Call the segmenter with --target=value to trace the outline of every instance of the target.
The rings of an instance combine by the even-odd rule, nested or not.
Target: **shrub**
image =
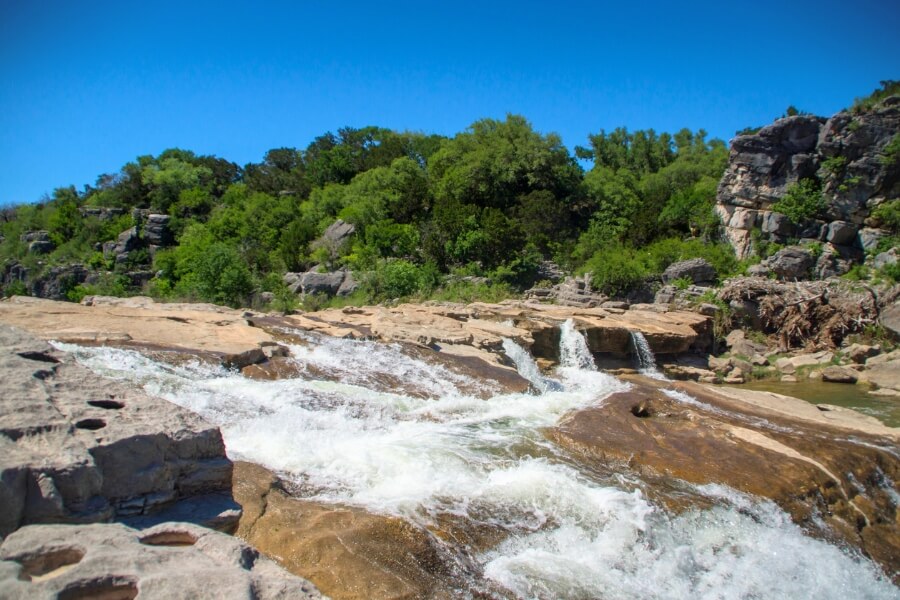
[[[639,285],[648,274],[644,263],[633,249],[620,247],[607,247],[597,252],[586,262],[580,271],[592,273],[592,285],[601,292],[612,296],[624,294]]]
[[[795,224],[806,220],[813,219],[819,216],[825,208],[825,204],[819,184],[815,179],[804,179],[789,186],[784,195],[772,206],[772,210],[785,215]]]
[[[879,158],[879,162],[886,166],[890,166],[896,164],[899,159],[900,161],[900,134],[896,134],[884,148],[880,157]]]
[[[880,204],[873,212],[872,216],[879,221],[882,226],[894,233],[900,232],[900,200],[894,200]]]

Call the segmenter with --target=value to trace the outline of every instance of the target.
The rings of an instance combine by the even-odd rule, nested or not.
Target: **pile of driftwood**
[[[792,282],[780,281],[757,277],[736,278],[727,282],[717,296],[733,306],[740,306],[745,311],[756,311],[752,318],[762,325],[764,331],[778,339],[779,351],[793,348],[822,349],[837,347],[848,334],[864,331],[867,326],[875,324],[878,316],[878,298],[875,291],[868,286],[857,283],[837,280]]]

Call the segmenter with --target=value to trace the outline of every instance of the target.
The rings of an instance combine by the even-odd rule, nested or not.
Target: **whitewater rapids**
[[[486,551],[459,549],[479,564],[483,577],[516,597],[525,598],[899,598],[898,590],[868,561],[805,534],[775,505],[714,485],[697,490],[715,501],[713,508],[670,515],[647,500],[639,490],[598,478],[566,456],[542,435],[541,429],[555,425],[565,413],[600,402],[628,384],[597,370],[582,336],[572,327],[563,327],[560,367],[552,379],[541,374],[526,351],[509,341],[503,347],[536,390],[535,394],[495,394],[486,401],[460,392],[476,384],[444,368],[404,355],[398,346],[330,338],[291,347],[292,356],[303,364],[339,377],[339,383],[303,377],[273,381],[252,380],[230,371],[196,363],[174,366],[156,362],[133,351],[55,344],[99,374],[131,382],[154,394],[198,413],[221,428],[230,458],[256,462],[292,479],[304,499],[360,506],[373,512],[397,515],[426,526],[446,514],[504,529],[506,540]],[[435,399],[375,390],[374,383],[382,373],[414,383]],[[460,586],[458,595],[465,598],[467,586]]]

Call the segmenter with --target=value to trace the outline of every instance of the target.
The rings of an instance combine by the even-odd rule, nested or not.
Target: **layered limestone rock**
[[[693,493],[682,484],[720,484],[777,502],[794,520],[815,535],[852,544],[881,564],[891,578],[899,576],[897,558],[900,554],[900,515],[895,500],[900,479],[900,460],[897,453],[900,430],[883,426],[874,419],[839,407],[818,407],[800,400],[766,392],[719,388],[691,383],[669,383],[664,385],[683,394],[674,396],[661,392],[659,382],[642,380],[630,390],[612,395],[600,405],[571,414],[548,434],[554,441],[601,468],[616,472],[625,464],[656,490],[681,490],[668,498],[682,504]]]
[[[732,141],[729,165],[718,187],[716,210],[725,228],[726,235],[741,259],[753,253],[754,229],[763,238],[782,243],[789,239],[802,239],[824,243],[829,256],[840,256],[848,264],[822,265],[826,276],[846,272],[852,262],[863,259],[862,252],[888,233],[869,219],[873,209],[883,202],[900,197],[900,161],[883,161],[886,146],[900,133],[900,96],[887,99],[869,111],[857,113],[841,112],[828,119],[805,115],[782,118],[753,134],[738,136]],[[803,180],[814,180],[822,192],[826,210],[817,218],[794,224],[784,215],[773,212],[773,205],[795,184]]]
[[[66,525],[44,525],[24,527],[11,535],[0,546],[0,596],[7,599],[103,598],[108,599],[153,598],[204,598],[278,600],[323,598],[317,589],[309,582],[286,572],[257,551],[233,537],[187,523],[168,523],[139,532],[120,524]]]
[[[143,297],[121,298],[89,297],[79,304],[24,297],[14,297],[0,303],[0,321],[25,329],[45,339],[81,344],[110,345],[193,356],[232,366],[240,367],[265,360],[264,348],[275,345],[272,336],[262,330],[248,325],[241,311],[208,304],[165,304]]]
[[[100,378],[65,355],[20,330],[0,324],[0,374],[4,389],[0,402],[0,518],[0,536],[4,536],[22,526],[35,523],[87,523],[147,515],[188,498],[195,502],[196,520],[225,529],[234,528],[240,509],[230,498],[231,470],[220,432],[193,413],[120,384]]]
[[[428,351],[428,359],[440,361],[451,370],[495,382],[502,390],[523,391],[528,385],[502,351],[503,339],[511,339],[528,349],[538,358],[557,362],[561,324],[569,319],[587,336],[591,352],[624,357],[633,353],[631,332],[642,332],[655,354],[672,355],[706,349],[711,343],[712,318],[694,312],[671,310],[665,305],[633,305],[627,310],[615,307],[577,308],[512,301],[496,304],[413,304],[336,309],[286,316],[248,313],[216,306],[199,304],[163,304],[141,297],[123,299],[88,296],[81,305],[20,297],[0,302],[0,321],[26,329],[46,339],[89,345],[99,344],[130,348],[170,361],[185,357],[201,358],[244,370],[248,375],[265,378],[296,374],[297,363],[285,358],[286,350],[278,344],[307,343],[297,337],[298,332],[400,343],[412,354]]]

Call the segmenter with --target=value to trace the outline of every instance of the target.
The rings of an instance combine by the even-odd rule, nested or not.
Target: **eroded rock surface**
[[[31,523],[92,522],[144,515],[184,499],[210,495],[217,509],[199,520],[227,529],[234,527],[240,509],[230,499],[231,469],[219,430],[188,411],[121,384],[98,377],[49,345],[16,328],[0,324],[0,377],[4,383],[0,402],[0,520],[0,535],[6,535],[18,528]]]
[[[0,597],[11,599],[50,599],[101,598],[108,599],[151,598],[294,599],[317,599],[323,597],[310,582],[289,574],[254,549],[234,537],[186,523],[168,523],[139,532],[120,524],[66,525],[35,525],[22,528],[8,537],[0,547]]]
[[[766,392],[716,388],[699,384],[646,382],[637,382],[631,390],[613,395],[599,405],[572,414],[549,432],[550,437],[567,449],[610,470],[623,464],[640,473],[643,480],[667,486],[679,480],[697,484],[721,484],[777,502],[795,521],[817,535],[856,546],[883,566],[890,577],[899,578],[900,528],[896,500],[900,478],[899,430],[886,427],[872,418],[837,407],[818,408],[802,401]],[[660,391],[661,385],[690,395],[676,398]]]

